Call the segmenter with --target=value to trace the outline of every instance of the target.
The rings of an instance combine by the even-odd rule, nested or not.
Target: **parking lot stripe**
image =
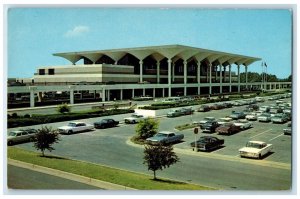
[[[271,141],[285,134],[283,134],[283,133],[269,140],[270,141]]]
[[[266,133],[272,130],[273,129],[268,129],[270,130],[267,130],[263,132],[258,134],[251,137],[249,138],[253,138],[265,133]]]

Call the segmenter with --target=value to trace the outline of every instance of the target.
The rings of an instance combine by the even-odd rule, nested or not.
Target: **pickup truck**
[[[184,135],[182,134],[176,134],[173,132],[166,131],[162,131],[151,137],[146,139],[146,141],[150,144],[163,144],[163,145],[177,142],[181,141],[184,137]]]
[[[272,144],[268,144],[264,142],[260,141],[248,141],[246,145],[247,146],[240,149],[239,148],[239,153],[241,157],[247,157],[260,159],[267,154],[271,152],[273,148]]]

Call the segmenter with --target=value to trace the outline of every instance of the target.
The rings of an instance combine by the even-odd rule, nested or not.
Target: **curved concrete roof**
[[[84,57],[90,60],[94,63],[102,56],[105,55],[111,58],[115,61],[117,61],[121,58],[127,53],[131,54],[141,61],[150,55],[157,61],[161,60],[165,57],[169,59],[176,59],[181,58],[184,60],[189,60],[194,59],[199,62],[205,59],[212,63],[216,61],[221,64],[226,65],[235,63],[235,64],[248,66],[254,62],[262,59],[259,58],[230,53],[199,48],[192,47],[188,46],[178,45],[166,45],[162,46],[158,46],[142,47],[132,48],[114,49],[106,50],[88,51],[76,52],[56,53],[52,55],[62,57],[75,64],[76,62]]]

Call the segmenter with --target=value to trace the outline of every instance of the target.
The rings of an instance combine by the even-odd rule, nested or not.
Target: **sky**
[[[9,8],[7,15],[7,69],[8,77],[32,77],[38,67],[49,66],[70,65],[70,62],[60,57],[53,56],[52,53],[112,49],[149,46],[153,46],[177,44],[262,58],[267,64],[269,73],[274,74],[280,78],[287,78],[291,73],[292,65],[292,12],[287,9],[233,9],[177,8],[99,8],[36,8]],[[248,68],[249,72],[262,72],[261,61],[251,64]],[[237,67],[232,67],[233,71],[237,71]],[[245,71],[243,66],[241,72]]]

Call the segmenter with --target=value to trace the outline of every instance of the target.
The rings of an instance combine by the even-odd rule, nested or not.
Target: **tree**
[[[152,118],[147,118],[143,120],[142,120],[137,124],[136,129],[136,133],[138,134],[138,138],[144,140],[150,137],[151,137],[157,133],[159,124],[158,120],[156,120]]]
[[[60,113],[68,113],[72,110],[71,109],[68,104],[64,103],[65,104],[62,104],[57,107],[57,111]]]
[[[167,167],[174,164],[179,161],[179,158],[173,150],[173,147],[170,145],[165,146],[161,145],[154,146],[152,145],[146,145],[144,151],[144,160],[143,164],[147,164],[149,170],[153,171],[154,177],[153,179],[156,180],[156,172],[158,169],[162,170]]]
[[[44,152],[46,149],[50,151],[55,150],[52,146],[54,143],[58,143],[59,139],[59,135],[57,131],[51,129],[46,126],[47,127],[42,127],[42,128],[37,130],[36,136],[34,142],[34,146],[37,150],[41,150],[42,151],[42,155],[44,158]]]

